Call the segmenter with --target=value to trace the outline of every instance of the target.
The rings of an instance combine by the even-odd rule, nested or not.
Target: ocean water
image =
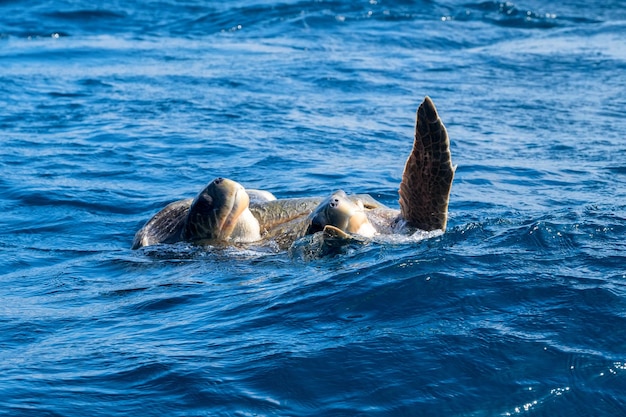
[[[421,0],[319,1],[114,1],[103,4],[70,0],[0,3],[0,414],[15,416],[626,416],[626,2]],[[205,250],[182,245],[131,252],[133,234],[157,211],[171,201],[193,196],[214,177],[224,176],[283,197],[325,195],[340,188],[350,193],[367,193],[397,208],[397,187],[412,140],[415,111],[425,95],[432,97],[449,132],[455,171],[447,233],[423,241],[364,245],[323,259],[305,259],[295,254],[233,249]]]

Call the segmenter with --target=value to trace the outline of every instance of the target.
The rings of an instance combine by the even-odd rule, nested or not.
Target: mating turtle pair
[[[417,229],[425,231],[446,230],[448,203],[455,168],[452,164],[448,134],[431,99],[427,96],[417,110],[415,137],[412,150],[406,162],[399,190],[400,210],[390,209],[368,195],[347,195],[341,190],[326,198],[320,197],[277,199],[269,192],[260,190],[246,190],[237,182],[223,178],[217,178],[207,185],[196,197],[173,202],[157,213],[136,233],[132,248],[185,241],[201,245],[232,243],[266,243],[273,242],[283,249],[289,248],[293,242],[306,235],[322,232],[324,236],[336,239],[349,239],[353,236],[371,237],[377,234],[408,233]]]

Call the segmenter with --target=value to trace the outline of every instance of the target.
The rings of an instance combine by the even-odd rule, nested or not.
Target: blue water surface
[[[0,391],[0,414],[15,416],[252,416],[626,416],[626,1],[587,2],[418,0],[320,1],[114,1],[102,4],[78,0],[36,2],[0,1]],[[171,201],[193,196],[217,175],[232,178],[247,187],[269,189],[279,197],[325,195],[340,188],[352,193],[367,193],[397,208],[397,188],[412,141],[415,110],[426,94],[433,99],[450,134],[455,172],[447,233],[424,241],[364,245],[330,257],[309,260],[297,254],[232,248],[208,250],[180,245],[131,252],[132,235],[156,212]]]

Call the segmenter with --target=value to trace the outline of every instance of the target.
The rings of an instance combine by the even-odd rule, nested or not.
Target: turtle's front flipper
[[[186,218],[193,200],[192,198],[172,202],[152,217],[136,234],[131,249],[138,249],[144,246],[148,246],[163,243],[174,243],[182,240],[182,234]]]
[[[326,225],[323,229],[323,235],[324,239],[335,240],[344,240],[348,241],[352,238],[351,235],[336,227],[331,225]]]
[[[401,215],[408,225],[425,231],[438,230],[445,230],[447,221],[448,202],[455,169],[451,162],[450,146],[447,132],[437,113],[435,106],[430,98],[426,97],[417,111],[415,138],[412,151],[407,160],[399,190],[400,197]]]
[[[332,225],[328,225],[323,228],[321,239],[321,254],[326,255],[334,253],[355,245],[362,245],[370,241],[366,238],[356,234],[350,234]]]

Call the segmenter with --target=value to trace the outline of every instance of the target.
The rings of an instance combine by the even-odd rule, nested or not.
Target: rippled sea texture
[[[626,2],[570,2],[372,1],[189,2],[112,2],[99,6],[87,1],[0,2],[0,413],[15,416],[205,415],[390,416],[613,416],[626,414],[626,52]],[[446,234],[417,243],[371,244],[331,257],[309,261],[296,255],[232,249],[204,250],[183,245],[139,251],[129,250],[135,231],[166,203],[194,195],[216,175],[236,179],[247,187],[269,189],[280,197],[325,195],[340,188],[353,193],[366,192],[397,208],[397,188],[412,139],[415,110],[426,94],[433,99],[450,133],[454,163],[458,165],[451,198],[449,227]]]

